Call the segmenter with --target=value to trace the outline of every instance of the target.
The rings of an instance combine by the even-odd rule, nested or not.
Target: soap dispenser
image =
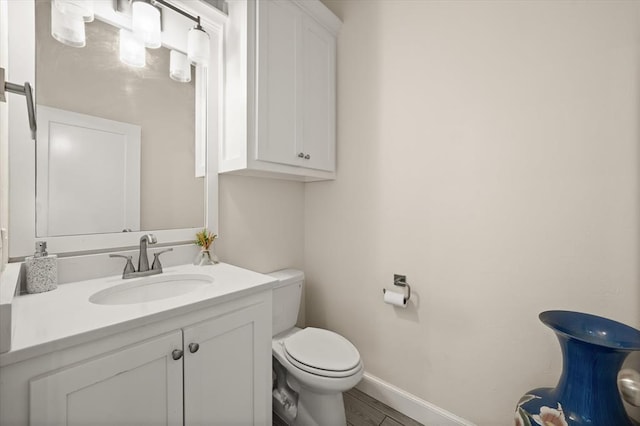
[[[26,276],[27,280],[26,287],[27,293],[38,293],[53,290],[57,288],[57,256],[48,254],[46,249],[47,245],[45,241],[36,241],[34,256],[25,258]]]

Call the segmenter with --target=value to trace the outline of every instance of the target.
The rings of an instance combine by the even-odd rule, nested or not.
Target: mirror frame
[[[15,261],[33,254],[36,241],[46,241],[51,254],[85,254],[91,252],[110,251],[138,246],[141,235],[153,233],[160,244],[172,244],[191,243],[201,228],[191,228],[66,236],[36,237],[36,185],[35,142],[31,137],[24,105],[24,99],[13,97],[7,101],[9,124],[9,261]],[[203,2],[173,0],[174,4],[192,15],[201,16],[201,23],[211,38],[211,58],[218,58],[217,66],[208,68],[196,67],[196,81],[207,81],[206,85],[198,84],[196,88],[196,140],[206,140],[205,220],[203,225],[218,234],[218,141],[222,136],[222,116],[224,68],[223,34],[227,16],[216,8]],[[7,1],[8,29],[9,40],[14,40],[8,47],[7,77],[10,81],[35,83],[35,1]],[[163,45],[186,52],[186,31],[182,34],[170,31],[175,14],[183,23],[190,20],[168,10],[163,19],[167,34],[163,33]],[[114,12],[112,1],[95,1],[96,14],[102,21],[119,26],[126,26],[126,20]],[[218,103],[210,103],[207,99],[218,99]]]

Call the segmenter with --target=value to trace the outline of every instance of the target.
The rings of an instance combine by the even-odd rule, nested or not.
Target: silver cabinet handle
[[[190,343],[188,346],[191,353],[194,353],[198,351],[199,349],[199,344],[197,343]]]
[[[304,159],[308,159],[307,160],[311,158],[309,154],[306,154],[304,157]]]
[[[298,154],[299,159],[300,158],[304,158],[305,156],[305,154],[301,152]]]
[[[175,360],[179,360],[183,355],[183,350],[177,349],[176,349],[172,351],[172,358]]]

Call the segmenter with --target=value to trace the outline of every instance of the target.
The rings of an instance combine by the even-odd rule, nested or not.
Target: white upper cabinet
[[[335,159],[336,39],[341,23],[320,1],[312,0],[250,0],[229,3],[229,23],[227,30],[225,129],[220,155],[220,171],[253,175],[278,177],[309,181],[335,178]]]
[[[258,108],[256,152],[258,160],[293,165],[297,165],[300,161],[296,155],[297,145],[300,135],[299,120],[299,100],[302,96],[299,77],[300,71],[297,65],[301,51],[300,35],[303,17],[299,8],[289,0],[258,3],[258,45],[257,104]]]
[[[301,90],[303,96],[299,98],[300,112],[299,123],[300,127],[299,152],[304,153],[304,160],[310,168],[335,171],[335,107],[336,99],[335,68],[336,44],[335,38],[314,20],[305,18],[302,27],[302,42],[301,61],[297,64],[300,70]]]

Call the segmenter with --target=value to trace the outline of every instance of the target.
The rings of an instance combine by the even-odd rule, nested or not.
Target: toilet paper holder
[[[407,283],[405,275],[394,274],[394,280],[393,284],[396,286],[402,287],[406,287],[407,291],[407,293],[404,298],[404,303],[406,304],[407,303],[411,296],[411,288],[409,284]],[[383,294],[386,293],[386,289],[383,288]]]

